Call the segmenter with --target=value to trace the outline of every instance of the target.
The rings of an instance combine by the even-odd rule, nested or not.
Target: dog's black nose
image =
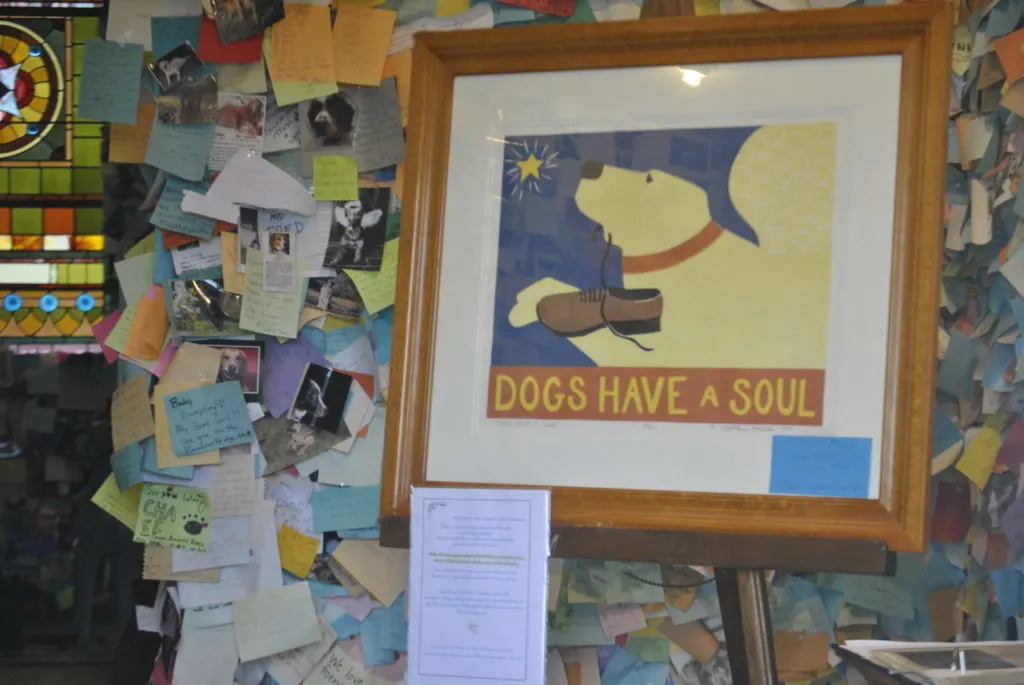
[[[591,180],[599,178],[603,170],[604,165],[602,163],[591,161],[586,161],[581,168],[581,179],[591,179]]]

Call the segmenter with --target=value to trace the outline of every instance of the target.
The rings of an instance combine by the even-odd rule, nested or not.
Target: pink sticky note
[[[637,604],[617,604],[598,607],[599,620],[606,638],[612,638],[627,633],[646,628],[646,620],[641,606]]]
[[[112,363],[118,359],[118,352],[107,346],[104,343],[117,323],[121,315],[121,310],[116,310],[91,327],[97,341],[100,345],[104,355],[108,363]]]

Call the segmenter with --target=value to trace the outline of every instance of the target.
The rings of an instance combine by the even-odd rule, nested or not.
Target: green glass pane
[[[66,194],[71,193],[72,185],[72,176],[70,168],[53,168],[42,170],[42,192],[46,194]]]
[[[43,212],[42,208],[12,208],[12,233],[16,235],[41,235],[43,223]]]
[[[6,169],[0,169],[0,194],[10,193],[9,186],[9,171]]]
[[[40,178],[40,170],[37,168],[11,168],[10,189],[11,194],[36,194],[40,192],[41,183]]]
[[[76,223],[75,230],[76,234],[102,234],[103,217],[102,208],[79,208],[75,210],[76,215],[75,219]]]
[[[75,169],[73,173],[73,180],[74,192],[77,194],[101,194],[103,190],[102,170],[97,168],[93,169],[84,168],[86,169]]]
[[[77,122],[74,126],[74,130],[73,134],[77,139],[78,137],[85,138],[98,138],[102,137],[103,131],[103,123],[87,123]],[[85,122],[90,120],[81,120]]]
[[[99,167],[101,163],[102,140],[98,138],[75,138],[73,145],[73,164],[77,167]]]
[[[72,73],[75,75],[75,79],[76,93],[77,91],[77,86],[78,76],[81,72],[81,67],[84,55],[84,45],[80,44],[75,44],[72,48],[72,56],[74,69]]]
[[[99,19],[96,17],[78,17],[73,20],[73,30],[72,35],[75,43],[82,43],[86,37],[97,37],[99,34]]]

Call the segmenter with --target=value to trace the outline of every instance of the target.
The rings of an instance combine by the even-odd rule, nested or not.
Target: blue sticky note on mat
[[[313,493],[311,499],[314,523],[314,532],[319,533],[349,529],[370,528],[377,525],[380,503],[380,485],[372,486],[347,486],[343,487],[327,486]]]
[[[143,450],[139,443],[132,443],[111,455],[110,459],[113,472],[119,489],[123,491],[142,481]]]
[[[869,494],[871,464],[872,442],[870,438],[812,436],[800,435],[774,435],[772,444],[771,473],[769,492],[773,494],[867,498]]]
[[[177,466],[173,467],[159,468],[157,464],[157,459],[155,439],[151,436],[141,443],[144,451],[142,468],[144,472],[161,476],[185,480],[191,480],[194,475],[195,466]],[[146,480],[145,473],[142,480]]]
[[[173,175],[192,181],[199,181],[203,179],[216,125],[212,124],[177,125],[157,121],[153,125],[146,153],[145,163]]]
[[[203,239],[208,239],[212,236],[216,223],[214,219],[194,214],[183,212],[181,208],[184,190],[190,190],[204,195],[211,185],[205,181],[194,182],[171,176],[167,180],[158,202],[150,218],[150,223],[163,229]]]
[[[360,634],[362,629],[362,625],[356,617],[350,614],[346,613],[331,623],[331,627],[341,641]]]
[[[186,456],[215,449],[250,443],[256,440],[240,384],[236,380],[197,388],[165,396],[164,403],[174,449],[177,456]]]
[[[129,124],[136,123],[143,62],[143,46],[136,44],[123,44],[95,38],[85,38],[81,80],[78,90],[79,104],[79,116],[100,121]]]

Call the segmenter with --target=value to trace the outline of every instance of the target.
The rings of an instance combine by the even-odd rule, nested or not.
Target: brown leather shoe
[[[549,295],[541,299],[537,306],[538,320],[554,333],[568,337],[581,336],[608,326],[622,335],[636,335],[660,331],[660,320],[663,309],[663,298],[659,289],[631,289],[611,287],[600,289],[593,289],[572,293]]]

